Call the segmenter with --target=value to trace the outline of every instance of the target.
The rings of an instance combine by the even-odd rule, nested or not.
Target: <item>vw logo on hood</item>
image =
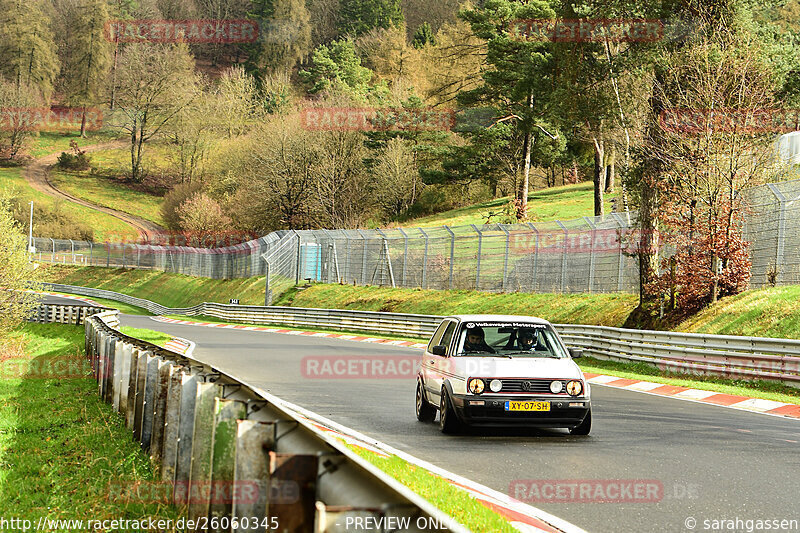
[[[533,390],[534,386],[533,382],[529,381],[524,381],[521,383],[521,387],[523,391],[529,391]]]

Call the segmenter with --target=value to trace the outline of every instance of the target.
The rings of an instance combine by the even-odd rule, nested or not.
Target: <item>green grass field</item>
[[[70,172],[52,169],[50,180],[59,189],[71,195],[91,202],[98,205],[134,215],[163,226],[165,224],[161,214],[162,197],[130,189],[123,184],[115,183],[115,179],[90,174],[82,172]]]
[[[138,519],[143,517],[178,518],[181,511],[163,504],[121,501],[113,497],[112,488],[130,487],[133,482],[148,482],[156,480],[148,458],[134,441],[121,416],[97,396],[97,385],[85,363],[71,366],[69,375],[54,370],[62,367],[53,364],[55,360],[85,362],[83,327],[46,324],[28,324],[14,332],[7,341],[14,346],[3,359],[3,374],[0,379],[0,516],[7,518],[16,517],[37,520],[44,515],[52,519]]]
[[[593,216],[594,210],[593,183],[580,183],[578,184],[555,187],[532,192],[529,196],[528,212],[530,221],[534,223],[539,222],[576,219],[585,216]],[[403,227],[429,227],[446,225],[451,226],[473,224],[484,224],[487,220],[486,215],[490,212],[494,213],[499,211],[511,200],[508,196],[427,216],[406,221],[399,225]],[[616,197],[617,193],[605,195],[606,213],[611,211],[611,199]]]
[[[97,150],[91,154],[92,160],[92,166],[98,168],[99,173],[112,177],[130,175],[131,157],[129,147]],[[170,166],[170,149],[166,144],[159,142],[146,143],[143,149],[145,170],[154,175],[159,175],[162,170]]]
[[[37,204],[54,210],[59,209],[72,215],[94,229],[94,240],[101,243],[106,237],[115,236],[121,236],[131,238],[138,236],[138,232],[130,225],[107,214],[76,204],[60,200],[43,194],[33,189],[23,177],[21,168],[0,168],[0,192],[5,191],[22,199],[26,202],[33,201]],[[34,219],[34,229],[37,224]]]
[[[70,150],[70,142],[74,140],[78,143],[79,147],[111,141],[120,137],[120,132],[116,130],[107,130],[104,129],[96,131],[87,131],[87,137],[81,138],[78,131],[62,133],[63,132],[40,132],[38,136],[34,138],[31,155],[36,158],[54,153]]]
[[[169,307],[190,307],[204,301],[226,303],[232,298],[238,298],[242,305],[263,305],[264,301],[265,281],[264,277],[227,280],[219,280],[152,271],[91,267],[78,267],[55,265],[48,265],[45,270],[47,281],[105,289],[151,300]]]

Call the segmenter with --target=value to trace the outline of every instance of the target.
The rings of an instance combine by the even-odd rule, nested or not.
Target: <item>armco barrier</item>
[[[651,331],[595,326],[559,324],[554,326],[568,345],[582,348],[596,358],[643,362],[674,372],[710,375],[746,380],[759,379],[777,381],[800,388],[800,340]],[[348,330],[422,337],[430,336],[441,320],[441,316],[307,308],[242,306],[225,304],[207,303],[184,309],[171,309],[152,302],[108,291],[66,285],[48,284],[50,290],[116,300],[139,306],[158,314],[206,315],[225,320],[259,324],[277,324],[300,327]]]
[[[446,530],[466,533],[465,528],[347,447],[344,443],[321,430],[273,396],[194,359],[122,334],[108,325],[116,311],[95,314],[85,321],[87,349],[100,395],[125,417],[127,425],[158,467],[161,480],[159,495],[164,496],[163,486],[174,488],[166,493],[170,502],[188,505],[188,518],[200,521],[202,529],[217,531],[313,531],[323,533],[341,531],[348,518],[397,523],[408,520],[404,531]],[[109,490],[110,495],[128,500],[153,493],[121,480]]]
[[[28,319],[29,322],[42,323],[55,323],[75,325],[82,325],[87,317],[109,310],[108,308],[82,305],[40,304],[36,308],[32,314]]]

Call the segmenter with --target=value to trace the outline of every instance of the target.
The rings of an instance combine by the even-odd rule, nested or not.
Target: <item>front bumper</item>
[[[534,396],[494,395],[456,395],[452,397],[454,410],[461,421],[469,425],[498,426],[564,427],[573,427],[581,423],[591,409],[591,400],[583,397],[574,398],[570,397]],[[550,402],[550,411],[506,411],[504,407],[506,401],[545,401]],[[483,405],[477,405],[476,402],[483,402]]]

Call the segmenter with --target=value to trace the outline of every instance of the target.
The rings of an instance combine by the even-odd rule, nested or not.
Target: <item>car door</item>
[[[432,338],[431,344],[425,354],[426,358],[423,362],[423,366],[426,372],[425,384],[429,402],[439,402],[440,392],[445,379],[450,375],[448,358],[451,354],[452,348],[452,341],[457,324],[457,320],[447,318],[439,328],[443,328],[440,336]],[[437,355],[433,353],[433,346],[442,345],[446,347],[445,355]]]

